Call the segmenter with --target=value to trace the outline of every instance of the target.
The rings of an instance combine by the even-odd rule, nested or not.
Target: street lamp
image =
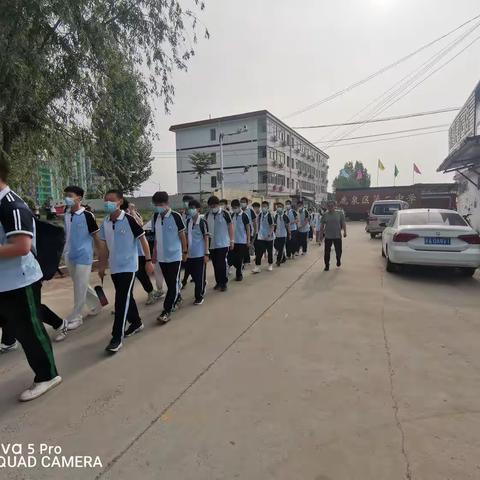
[[[223,146],[224,136],[233,136],[248,132],[248,128],[245,124],[243,127],[234,132],[228,133],[220,132],[219,136],[220,154],[220,178],[221,196],[222,200],[224,197],[224,163]]]

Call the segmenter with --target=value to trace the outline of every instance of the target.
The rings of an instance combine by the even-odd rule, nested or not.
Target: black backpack
[[[36,235],[36,243],[34,251],[35,256],[41,268],[43,275],[43,280],[49,280],[53,278],[59,267],[65,244],[65,229],[52,223],[35,219]]]

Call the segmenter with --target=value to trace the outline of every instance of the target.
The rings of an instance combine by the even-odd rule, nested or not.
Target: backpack
[[[65,232],[63,228],[52,223],[35,219],[36,240],[34,250],[34,254],[39,264],[43,274],[42,280],[49,280],[53,278],[59,267],[65,244]]]

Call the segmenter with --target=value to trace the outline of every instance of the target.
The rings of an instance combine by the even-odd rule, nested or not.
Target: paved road
[[[319,248],[277,270],[247,277],[242,285],[233,284],[228,295],[210,291],[203,307],[184,306],[164,328],[154,324],[158,306],[142,308],[146,331],[126,341],[126,347],[114,358],[103,354],[111,323],[109,311],[91,320],[55,349],[64,382],[58,389],[30,404],[17,404],[14,397],[32,378],[20,352],[0,356],[0,442],[43,443],[62,446],[64,455],[100,455],[104,468],[69,470],[49,469],[7,470],[6,479],[64,479],[267,480],[480,479],[480,319],[478,313],[480,281],[432,273],[385,274],[378,241],[368,239],[360,223],[352,223],[345,247],[344,268],[324,273]],[[71,296],[67,279],[48,286],[46,298],[61,313],[66,313]],[[192,297],[191,285],[185,296]]]

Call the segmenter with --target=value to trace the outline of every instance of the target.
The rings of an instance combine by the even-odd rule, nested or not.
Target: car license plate
[[[451,245],[451,240],[450,238],[438,237],[425,237],[424,241],[425,245]]]

